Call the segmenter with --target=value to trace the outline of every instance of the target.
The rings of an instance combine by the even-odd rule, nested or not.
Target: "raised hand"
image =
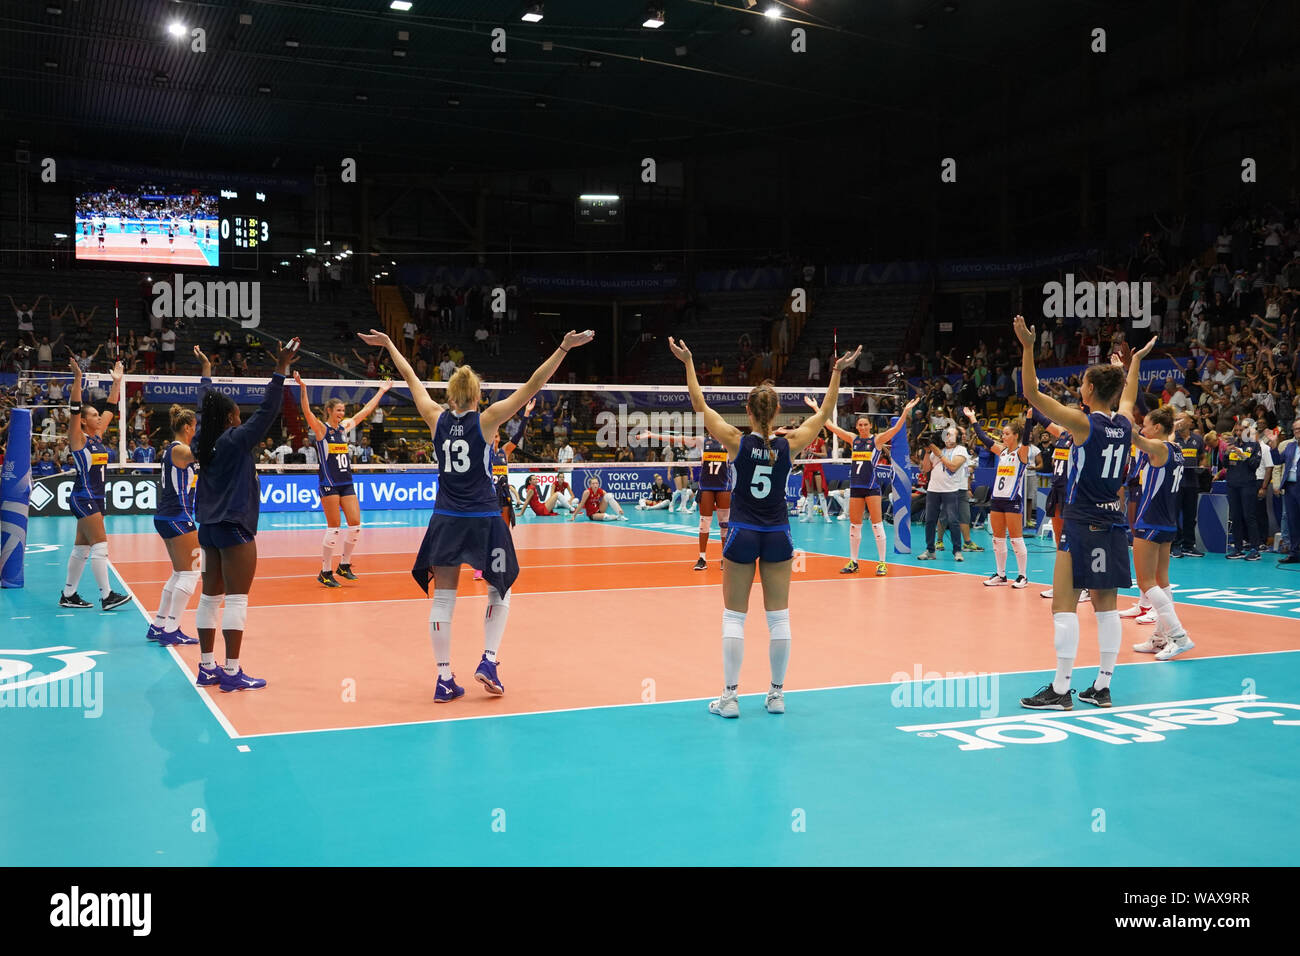
[[[123,363],[119,360],[114,365],[111,372],[111,377],[114,382],[120,382],[124,374],[124,368]]]
[[[1023,315],[1018,315],[1014,317],[1013,326],[1014,333],[1024,349],[1033,349],[1036,339],[1036,327],[1027,325]]]
[[[594,338],[595,333],[592,329],[581,332],[571,331],[566,334],[561,344],[561,347],[568,350],[590,343]]]
[[[977,416],[971,408],[963,407],[962,412],[969,421],[973,423],[977,420]]]
[[[804,396],[804,403],[814,411],[818,411],[820,407],[818,403],[814,399],[809,396]]]
[[[385,378],[381,383],[378,390],[381,395],[392,389],[392,383],[390,379]]]
[[[293,373],[293,378],[296,384],[301,388],[305,388],[305,386],[298,371],[296,369]]]
[[[527,402],[524,412],[526,417],[530,417],[537,402],[536,395]]]
[[[1134,353],[1134,357],[1141,359],[1145,358],[1153,349],[1157,341],[1157,337],[1153,336],[1146,345],[1141,348]],[[1128,347],[1125,343],[1124,348],[1127,349]]]
[[[842,356],[836,360],[834,367],[836,371],[842,371],[850,367],[854,366],[857,362],[862,350],[862,346],[860,345],[852,352],[847,352]]]
[[[669,336],[668,341],[670,350],[675,357],[684,364],[688,366],[693,366],[693,362],[692,353],[683,341],[676,340]]]
[[[282,345],[278,354],[274,356],[277,369],[281,370],[281,374],[287,374],[290,365],[301,357],[299,353],[300,340],[295,337]]]
[[[378,330],[371,329],[369,333],[358,333],[358,337],[365,343],[369,345],[387,348],[392,345],[391,340],[387,334]]]

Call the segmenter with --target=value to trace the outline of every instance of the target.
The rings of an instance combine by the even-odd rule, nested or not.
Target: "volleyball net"
[[[499,432],[501,446],[512,445],[507,468],[512,486],[522,485],[532,473],[545,484],[562,474],[579,489],[591,474],[610,484],[612,474],[623,472],[620,496],[648,486],[657,472],[670,482],[685,469],[697,480],[707,431],[704,414],[695,412],[686,385],[652,385],[550,383],[535,395],[531,413],[522,408]],[[198,411],[205,382],[197,376],[125,375],[116,403],[108,403],[112,378],[99,372],[83,375],[83,400],[115,415],[104,440],[109,447],[109,477],[157,476],[161,451],[172,438],[169,413],[173,404]],[[445,465],[405,383],[394,383],[368,417],[344,434],[345,449],[333,444],[326,453],[347,453],[351,470],[360,476],[436,473]],[[283,385],[280,415],[254,453],[257,469],[268,481],[276,475],[312,486],[319,467],[319,446],[302,410],[299,386],[290,378]],[[56,474],[65,474],[70,372],[28,372],[19,375],[18,402],[32,412],[34,473],[39,477],[53,466]],[[851,433],[858,415],[870,416],[877,429],[886,428],[906,398],[897,389],[841,387],[832,421]],[[378,380],[303,378],[310,410],[320,420],[326,420],[326,405],[342,401],[345,418],[355,415],[377,395]],[[776,387],[781,407],[772,425],[777,429],[794,428],[810,417],[826,395],[825,387]],[[706,403],[726,421],[747,432],[749,387],[707,385],[702,388]],[[223,392],[242,408],[245,420],[266,397],[270,375],[210,379],[206,386]],[[850,448],[828,429],[797,464],[847,466]],[[483,382],[483,408],[523,388],[523,383]],[[432,381],[423,384],[435,401],[445,402],[446,382]],[[306,498],[302,489],[285,494]]]

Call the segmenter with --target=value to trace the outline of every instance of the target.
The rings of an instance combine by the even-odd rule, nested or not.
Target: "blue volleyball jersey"
[[[150,445],[146,445],[137,447],[132,454],[132,460],[137,463],[152,463],[155,459],[155,449]]]
[[[509,491],[509,476],[508,463],[505,453],[499,449],[491,451],[491,465],[493,481],[496,491],[498,507],[504,507],[511,503]]]
[[[728,465],[728,456],[724,445],[710,435],[703,442],[699,482],[701,491],[723,491],[728,490],[731,470]]]
[[[70,452],[77,480],[72,491],[73,497],[82,498],[104,499],[106,466],[110,459],[108,450],[98,436],[87,436],[84,447],[79,451]]]
[[[1132,423],[1126,416],[1093,411],[1088,416],[1090,428],[1087,440],[1071,448],[1066,490],[1064,519],[1102,526],[1126,525],[1126,516],[1117,499],[1124,484],[1131,443]]]
[[[1067,429],[1057,438],[1053,448],[1052,463],[1052,485],[1056,488],[1064,488],[1067,480],[1068,467],[1073,440],[1071,433]]]
[[[874,435],[866,438],[856,437],[852,440],[850,488],[876,489],[879,485],[877,471],[882,454],[882,449],[877,447]]]
[[[1199,470],[1202,455],[1205,449],[1204,442],[1200,436],[1190,433],[1186,438],[1178,439],[1176,443],[1179,447],[1185,472]]]
[[[1140,529],[1175,530],[1178,526],[1178,510],[1177,497],[1184,475],[1184,464],[1180,448],[1172,442],[1165,442],[1168,449],[1168,458],[1164,466],[1155,467],[1147,455],[1142,453],[1141,490],[1136,515],[1135,526]]]
[[[193,461],[184,468],[175,465],[172,458],[172,451],[178,442],[172,442],[167,445],[162,454],[161,463],[161,478],[159,500],[156,517],[168,520],[194,520],[194,502],[197,483],[197,462]]]
[[[439,463],[439,477],[434,512],[440,514],[467,517],[499,515],[498,497],[492,474],[491,447],[483,435],[478,410],[458,414],[448,409],[439,416],[434,432],[434,449]]]
[[[738,453],[731,469],[732,495],[730,527],[763,531],[789,529],[789,520],[785,494],[791,467],[789,443],[784,437],[774,437],[769,440],[774,455],[770,455],[760,435],[751,433],[743,436]]]
[[[350,450],[344,436],[344,430],[337,426],[326,426],[324,436],[315,441],[316,446],[320,481],[323,485],[330,486],[346,485],[352,482]]]
[[[994,484],[991,494],[992,498],[1002,501],[1007,501],[1018,504],[1022,502],[1023,496],[1024,478],[1028,462],[1021,462],[1019,454],[1020,446],[1013,446],[1005,449],[997,459]]]

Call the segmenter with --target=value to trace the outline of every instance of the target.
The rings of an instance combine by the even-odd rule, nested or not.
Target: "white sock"
[[[1054,691],[1059,694],[1067,693],[1071,685],[1072,668],[1077,655],[1079,640],[1079,625],[1077,613],[1059,612],[1053,614],[1054,639],[1057,661],[1056,673],[1052,686]]]
[[[202,667],[212,669],[216,667],[215,658],[215,653],[211,652],[205,653],[201,652],[200,656],[201,658],[200,662]]]
[[[994,537],[992,543],[995,556],[995,560],[996,570],[998,575],[1005,578],[1006,574],[1007,544],[1005,537]]]
[[[348,527],[344,540],[342,555],[340,563],[346,565],[350,565],[352,556],[358,543],[361,532],[360,524]]]
[[[196,571],[175,572],[177,577],[176,582],[173,586],[170,605],[167,609],[166,620],[164,628],[169,634],[179,629],[179,620],[186,608],[193,593],[200,587],[200,573]]]
[[[66,582],[63,591],[64,596],[70,596],[75,593],[86,563],[90,556],[91,549],[90,545],[74,545],[69,556]]]
[[[342,528],[327,528],[324,534],[322,548],[322,572],[333,572],[333,558],[342,532]]]
[[[509,613],[510,597],[509,591],[504,595],[500,595],[496,588],[489,586],[487,607],[485,613],[485,655],[490,662],[496,663],[499,648],[503,638]]]
[[[856,563],[859,555],[861,538],[861,524],[851,524],[849,534],[851,561]]]
[[[744,627],[746,612],[723,609],[722,637],[724,674],[724,686],[727,691],[735,692],[738,687],[739,676],[743,660],[744,646]]]
[[[240,668],[239,658],[228,658],[224,666],[226,673],[230,675],[234,675],[238,673]]]
[[[1018,576],[1025,576],[1027,567],[1027,550],[1023,537],[1016,537],[1011,539],[1011,546],[1015,554],[1018,572]]]
[[[765,612],[769,634],[769,654],[772,676],[772,688],[777,689],[783,688],[790,652],[791,634],[788,609]]]
[[[1109,688],[1122,641],[1122,624],[1118,610],[1096,612],[1098,631],[1099,657],[1099,670],[1094,686],[1099,690]]]
[[[170,610],[174,587],[181,573],[174,570],[165,583],[161,596],[159,607],[152,622],[154,627],[161,629],[166,629],[167,618]]]
[[[1172,601],[1164,589],[1154,585],[1144,595],[1157,616],[1159,633],[1166,638],[1171,639],[1184,636],[1185,632],[1178,617]]]
[[[872,522],[872,529],[876,544],[879,564],[886,562],[887,548],[887,540],[884,522]]]
[[[99,588],[101,598],[106,598],[111,592],[109,584],[108,561],[108,546],[106,541],[92,545],[90,551],[90,561],[93,575]]]
[[[451,625],[457,591],[450,589],[435,589],[429,615],[429,629],[440,678],[447,680],[452,677],[450,661],[451,645]]]

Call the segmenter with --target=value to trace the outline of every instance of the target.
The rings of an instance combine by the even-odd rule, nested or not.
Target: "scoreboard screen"
[[[575,208],[575,232],[577,237],[595,240],[621,238],[623,230],[623,217],[620,197],[616,195],[600,194],[585,194],[578,197]]]
[[[221,193],[219,230],[223,265],[238,269],[257,269],[260,252],[269,251],[271,235],[265,194],[259,191],[222,189]]]

